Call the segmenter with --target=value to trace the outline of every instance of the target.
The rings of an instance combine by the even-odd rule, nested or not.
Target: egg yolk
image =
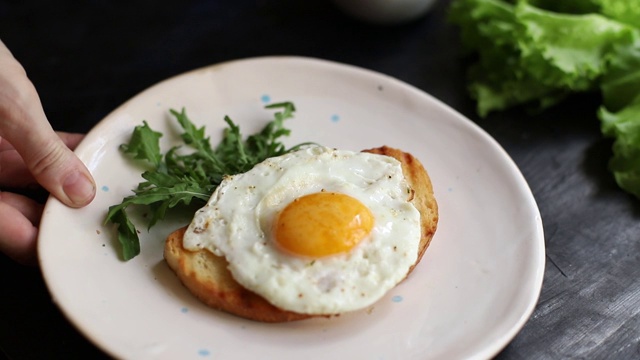
[[[346,252],[355,246],[371,232],[374,222],[373,216],[367,207],[358,200],[345,194],[329,192],[320,192],[301,197],[288,204],[277,218],[274,229],[275,241],[282,248],[293,254],[312,257],[321,257]]]

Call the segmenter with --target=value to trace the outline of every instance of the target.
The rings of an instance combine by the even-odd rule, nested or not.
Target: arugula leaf
[[[122,247],[122,255],[124,259],[131,259],[140,253],[140,246],[139,241],[131,241],[132,238],[138,239],[137,231],[133,223],[129,219],[123,207],[116,208],[112,207],[109,210],[109,216],[110,220],[118,225],[118,240]]]
[[[312,143],[303,143],[287,149],[280,139],[290,134],[290,130],[284,128],[284,120],[294,117],[295,107],[290,101],[268,105],[266,109],[282,110],[274,112],[274,118],[258,133],[250,136],[244,141],[239,127],[227,116],[223,119],[229,127],[224,130],[223,139],[214,149],[210,143],[210,138],[205,136],[205,127],[196,127],[189,118],[184,108],[179,112],[171,108],[170,111],[184,131],[180,136],[185,145],[172,147],[163,155],[160,150],[159,141],[162,134],[151,129],[145,120],[142,125],[134,127],[130,141],[120,147],[124,154],[150,165],[152,169],[142,172],[145,181],[140,182],[132,195],[125,197],[120,204],[109,207],[104,223],[115,223],[117,227],[118,240],[122,248],[122,258],[127,261],[138,255],[140,251],[138,232],[127,213],[128,206],[147,206],[152,214],[147,223],[148,230],[165,217],[169,209],[194,203],[203,206],[225,176],[245,172],[269,157],[278,156]],[[190,148],[191,152],[184,155],[184,147]]]
[[[148,160],[152,165],[159,166],[162,156],[160,152],[159,140],[162,136],[161,133],[153,131],[148,125],[146,121],[143,121],[143,125],[136,127],[129,144],[122,144],[121,148],[125,153],[130,155],[133,159]]]

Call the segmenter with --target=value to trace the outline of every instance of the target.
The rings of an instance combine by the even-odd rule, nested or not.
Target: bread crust
[[[403,151],[398,149],[385,146],[362,151],[365,152],[390,156],[400,161],[403,173],[407,181],[414,192],[414,197],[411,201],[421,214],[421,239],[417,261],[414,264],[410,269],[408,275],[412,272],[416,265],[420,262],[434,235],[436,230],[439,217],[437,202],[434,195],[432,182],[426,170],[419,160],[409,153]]]
[[[207,250],[191,251],[183,248],[182,241],[186,226],[175,231],[169,235],[165,243],[164,256],[169,266],[176,274],[185,287],[202,302],[211,307],[245,318],[263,322],[283,322],[306,319],[312,316],[296,313],[277,308],[260,296],[246,289],[236,282],[227,268],[228,263],[224,257],[217,256]]]
[[[246,289],[236,282],[227,268],[228,264],[224,257],[217,256],[206,250],[192,251],[183,248],[182,239],[187,227],[186,226],[175,231],[168,236],[165,242],[164,257],[167,263],[185,287],[202,302],[213,308],[248,319],[263,322],[288,322],[322,316],[297,313],[277,308],[260,296]],[[410,269],[407,276],[411,273],[421,259],[430,243],[437,227],[438,217],[438,209],[430,178],[420,161],[410,154],[394,148],[384,146],[362,151],[366,152],[390,156],[395,158],[401,162],[403,173],[413,191],[413,197],[412,201],[420,213],[421,217],[421,238],[417,260]]]

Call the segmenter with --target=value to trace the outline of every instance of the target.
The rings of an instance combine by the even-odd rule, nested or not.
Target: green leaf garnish
[[[121,145],[121,151],[133,159],[144,161],[152,169],[142,172],[145,181],[140,182],[132,195],[125,197],[120,204],[109,207],[104,223],[116,223],[118,240],[121,246],[123,260],[129,260],[140,254],[140,243],[137,230],[127,213],[128,206],[147,206],[151,212],[147,226],[148,230],[164,218],[168,210],[179,206],[196,205],[203,206],[225,176],[246,172],[255,165],[270,157],[278,156],[313,143],[309,142],[300,144],[288,149],[279,139],[290,134],[290,130],[284,128],[284,120],[294,117],[295,107],[290,101],[266,106],[267,109],[276,109],[273,119],[258,133],[250,136],[244,141],[239,127],[227,115],[224,120],[228,126],[224,131],[222,140],[214,149],[210,143],[210,138],[205,135],[205,127],[196,127],[188,117],[185,108],[179,112],[171,108],[170,112],[176,119],[184,132],[180,135],[184,145],[172,147],[163,155],[160,149],[159,140],[162,134],[151,129],[147,123],[135,127],[129,143]],[[185,147],[192,150],[186,154],[182,151]]]

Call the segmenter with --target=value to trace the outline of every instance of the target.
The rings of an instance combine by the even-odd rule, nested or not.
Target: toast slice
[[[236,282],[227,268],[228,264],[224,257],[217,256],[206,250],[190,251],[183,248],[182,241],[186,226],[171,233],[166,239],[164,253],[165,260],[183,284],[191,293],[208,306],[245,318],[262,322],[286,322],[322,316],[296,313],[277,308],[260,296],[246,289]],[[363,151],[378,154],[387,155],[395,158],[401,162],[404,175],[413,190],[413,197],[412,201],[421,214],[421,238],[418,257],[416,263],[411,267],[407,276],[411,273],[426,251],[437,228],[438,216],[438,209],[431,181],[426,171],[420,161],[411,155],[398,149],[383,146]]]
[[[421,238],[418,256],[416,263],[410,269],[409,274],[421,260],[432,239],[437,227],[438,219],[438,206],[433,192],[433,188],[431,180],[426,170],[417,158],[410,154],[394,148],[384,146],[362,151],[365,152],[390,156],[401,162],[403,173],[407,181],[414,192],[412,202],[421,214]]]

